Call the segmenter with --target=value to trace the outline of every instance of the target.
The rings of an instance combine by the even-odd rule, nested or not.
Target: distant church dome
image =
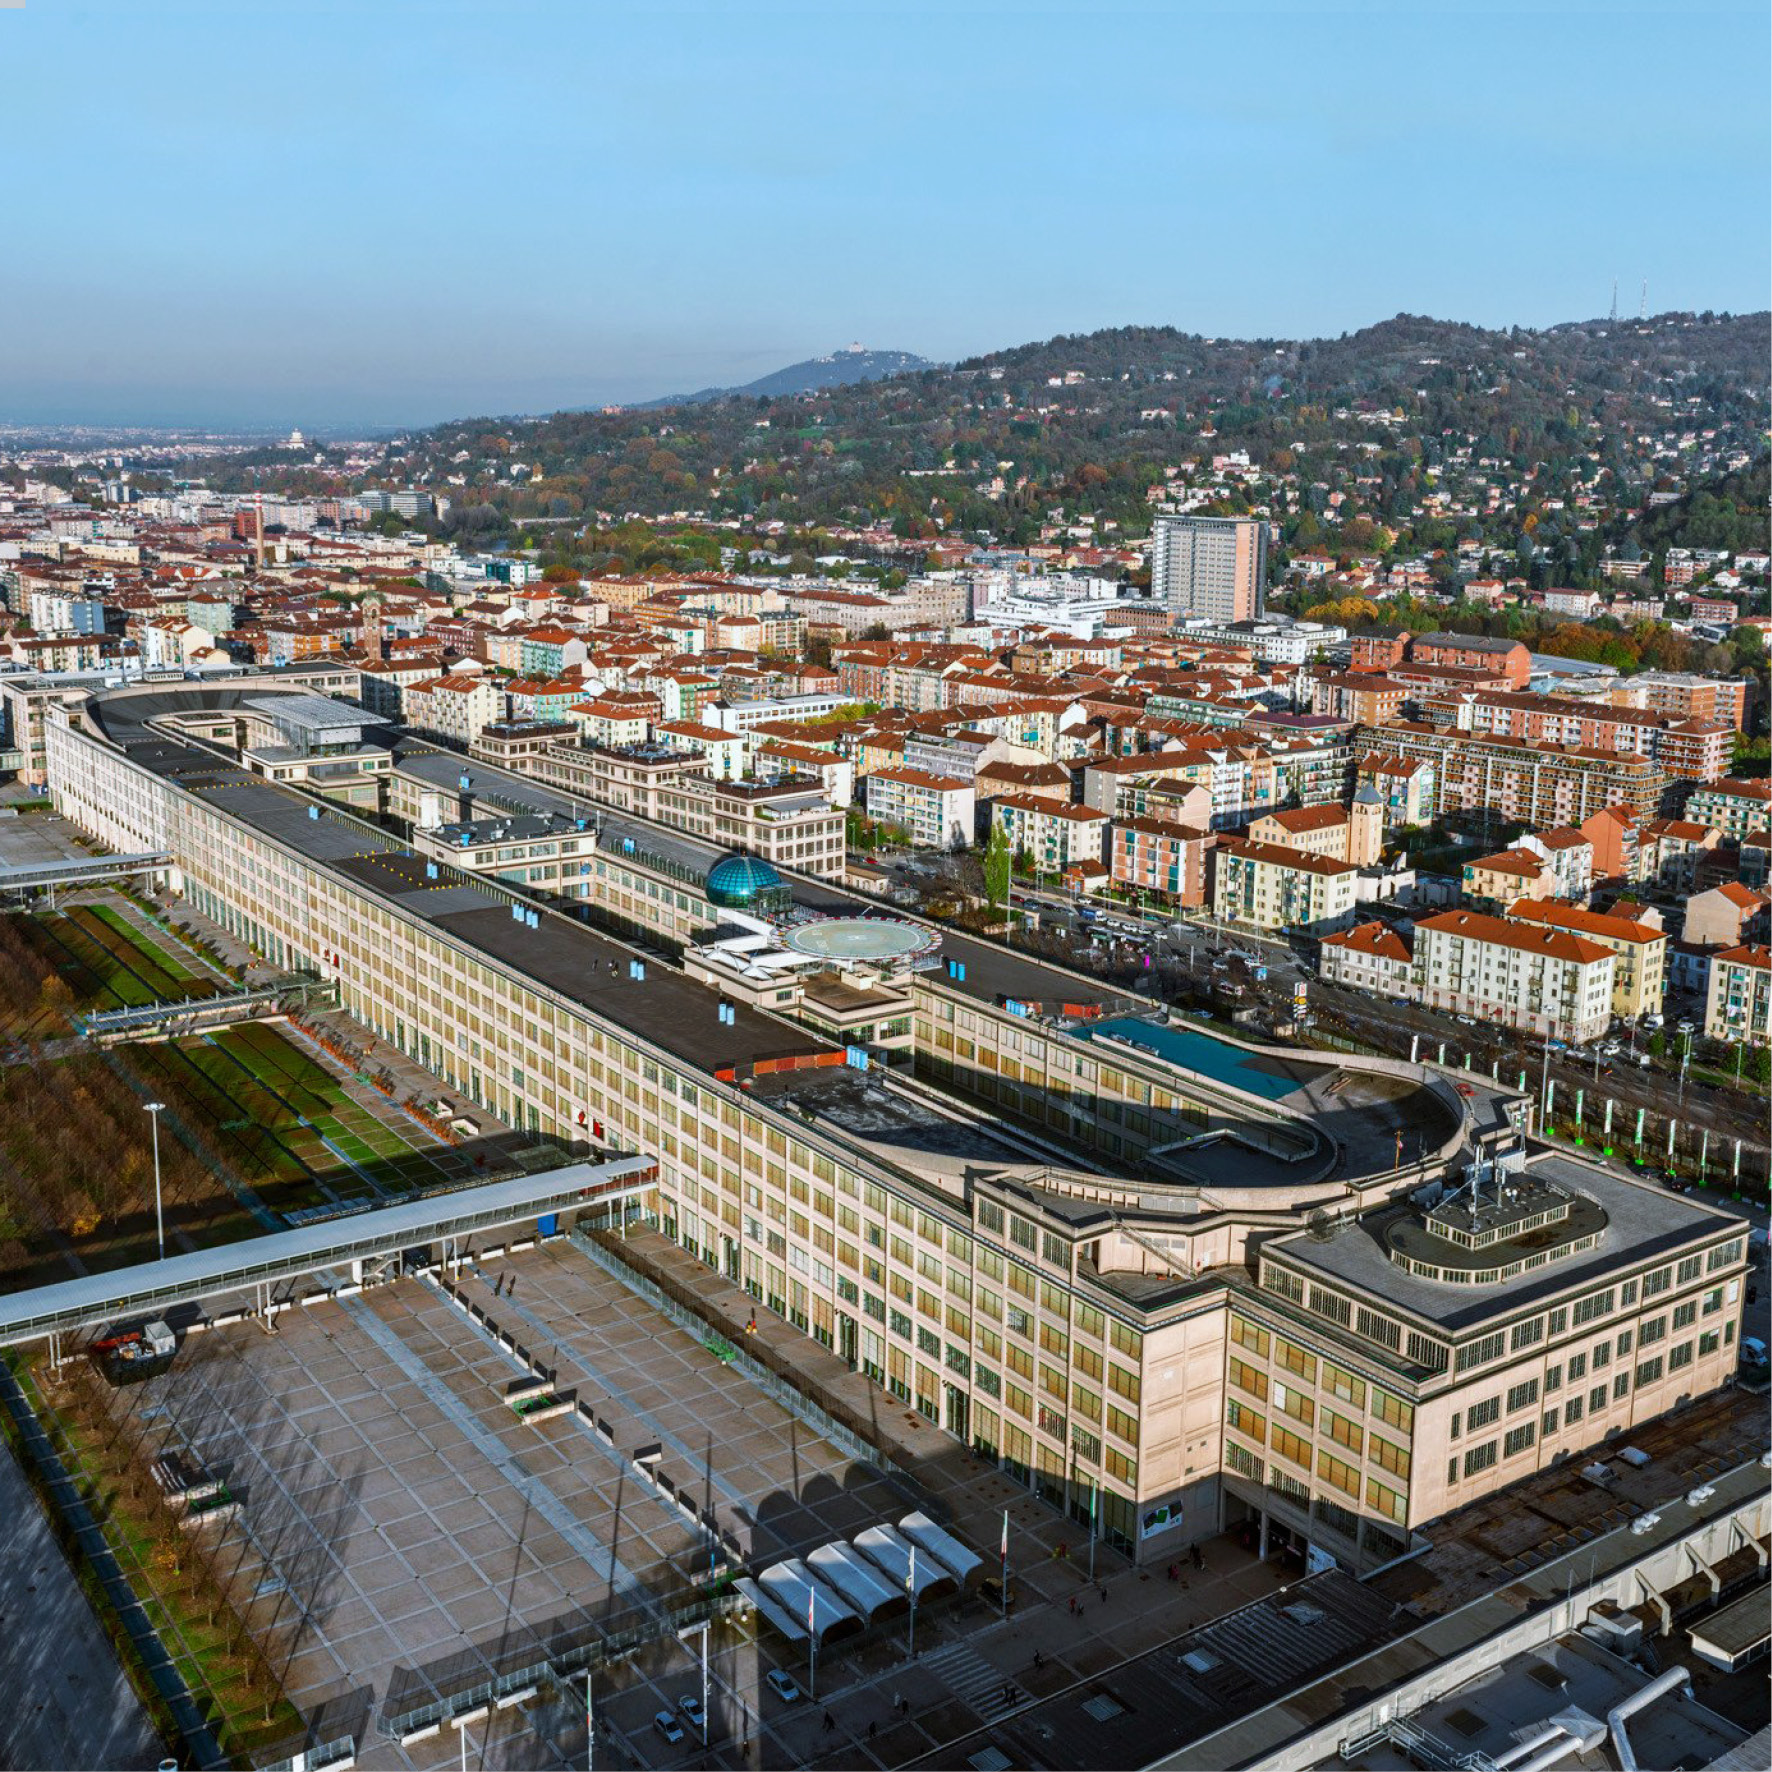
[[[708,872],[705,885],[708,897],[715,906],[733,909],[747,909],[766,895],[783,891],[784,883],[778,871],[768,862],[748,854],[736,853],[720,859]]]

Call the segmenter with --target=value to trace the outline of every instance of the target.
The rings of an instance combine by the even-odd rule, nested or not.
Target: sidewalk
[[[1006,1620],[979,1596],[918,1615],[915,1662],[908,1657],[908,1627],[820,1659],[818,1701],[777,1711],[769,1720],[765,1739],[752,1741],[749,1765],[888,1766],[927,1755],[992,1719],[1106,1670],[1166,1639],[1272,1591],[1289,1579],[1276,1564],[1262,1564],[1225,1538],[1204,1545],[1205,1570],[1194,1572],[1179,1541],[1155,1567],[1140,1568],[1098,1541],[1090,1580],[1087,1531],[946,1434],[658,1232],[631,1226],[625,1244],[611,1240],[629,1262],[687,1300],[715,1327],[844,1421],[856,1422],[887,1464],[926,1492],[994,1575],[1005,1510],[1008,1514],[1011,1576],[1017,1599]],[[1179,1582],[1165,1578],[1170,1561],[1183,1565]],[[735,1743],[717,1761],[740,1764]],[[790,1654],[782,1659],[804,1684],[804,1674]],[[909,1703],[908,1716],[893,1710],[899,1695]],[[827,1710],[837,1727],[826,1732],[821,1719]]]

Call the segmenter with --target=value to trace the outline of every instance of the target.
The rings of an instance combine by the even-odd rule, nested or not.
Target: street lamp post
[[[159,1260],[165,1258],[165,1247],[158,1134],[158,1120],[166,1105],[162,1102],[153,1101],[144,1104],[144,1109],[149,1115],[151,1120],[157,1232]]]
[[[707,1668],[707,1628],[710,1622],[704,1619],[697,1625],[685,1625],[677,1634],[678,1643],[688,1643],[690,1637],[698,1636],[702,1641],[702,1745],[707,1748]],[[808,1617],[812,1615],[808,1606]]]

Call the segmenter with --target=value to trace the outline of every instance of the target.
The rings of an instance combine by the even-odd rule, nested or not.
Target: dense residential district
[[[19,1515],[45,1524],[35,1587],[7,1595],[8,1631],[41,1633],[47,1709],[7,1724],[69,1731],[97,1765],[1592,1766],[1765,1765],[1767,1079],[1772,1057],[1765,656],[1768,549],[1599,545],[1751,462],[1673,401],[1621,461],[1535,491],[1481,443],[1452,445],[1404,497],[1444,544],[1402,558],[1360,512],[1360,473],[1313,481],[1190,435],[1186,469],[1151,477],[1145,523],[1095,521],[1081,475],[1064,509],[1011,535],[690,509],[450,522],[479,468],[470,447],[420,484],[361,447],[332,491],[147,445],[24,445],[0,467],[4,1385]],[[1456,534],[1504,501],[1544,504],[1592,537],[1576,586]],[[71,1158],[67,1126],[102,1132],[105,1163]]]

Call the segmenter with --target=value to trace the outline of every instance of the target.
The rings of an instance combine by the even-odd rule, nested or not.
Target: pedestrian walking
[[[824,1713],[823,1718],[823,1728],[825,1732],[832,1732],[835,1728],[835,1723],[831,1713],[827,1709]]]
[[[870,1719],[867,1728],[867,1739],[871,1742],[875,1739],[877,1728],[877,1724],[875,1720]]]
[[[1075,1596],[1071,1595],[1068,1602],[1070,1614],[1075,1617],[1077,1610],[1077,1604]]]
[[[1099,1590],[1101,1601],[1105,1604],[1108,1596],[1106,1586],[1102,1585]]]

